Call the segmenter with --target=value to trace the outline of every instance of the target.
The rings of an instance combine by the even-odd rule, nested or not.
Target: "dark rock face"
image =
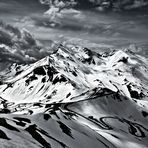
[[[46,75],[46,73],[44,69],[44,67],[36,67],[38,68],[34,69],[33,73],[34,71],[34,74],[41,75]]]
[[[148,116],[148,112],[142,111],[142,115],[145,117],[147,117]]]
[[[27,87],[30,83],[31,82],[35,80],[37,80],[37,77],[34,75],[30,76],[26,81],[25,80]]]

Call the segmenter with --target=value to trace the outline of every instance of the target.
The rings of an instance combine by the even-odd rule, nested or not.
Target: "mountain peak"
[[[106,55],[97,53],[86,48],[78,47],[74,47],[68,48],[60,45],[55,52],[44,58],[38,61],[33,64],[27,65],[19,69],[20,71],[16,74],[4,80],[3,85],[0,86],[0,96],[6,100],[17,104],[38,102],[40,99],[40,102],[56,103],[63,102],[71,102],[83,100],[91,96],[93,99],[93,90],[96,89],[100,90],[106,88],[113,92],[118,92],[123,95],[129,98],[137,99],[141,99],[148,94],[146,94],[146,89],[147,88],[143,89],[144,83],[135,75],[140,73],[140,71],[137,67],[137,63],[141,64],[136,61],[136,56],[131,54],[126,53],[122,50],[116,51]],[[135,74],[133,74],[133,69],[135,69]],[[133,95],[134,91],[138,95]]]
[[[92,142],[93,147],[101,147],[105,148],[106,146],[124,148],[125,144],[122,139],[127,139],[133,142],[141,142],[140,146],[146,141],[147,129],[145,128],[147,124],[147,110],[148,106],[147,102],[148,90],[147,59],[131,52],[119,50],[100,54],[87,48],[77,47],[65,47],[60,44],[52,54],[32,64],[24,65],[13,64],[11,68],[5,73],[5,79],[0,84],[0,111],[2,118],[0,118],[0,125],[6,128],[10,132],[4,132],[0,130],[0,134],[7,140],[16,141],[11,135],[12,134],[18,135],[20,133],[26,138],[26,133],[32,136],[32,140],[35,140],[45,147],[50,147],[50,144],[46,142],[46,139],[53,140],[60,145],[54,147],[65,147],[66,144],[69,148],[69,139],[73,140],[74,146],[72,147],[79,147],[79,145],[75,139],[75,137],[80,137],[80,134],[84,135],[90,140],[95,140],[97,135],[99,140],[96,143]],[[65,139],[61,139],[64,143],[59,142],[59,132]],[[114,142],[115,136],[120,142],[120,146]],[[100,141],[103,137],[104,142]],[[39,145],[34,144],[36,148]],[[91,136],[95,134],[95,138]],[[49,135],[53,135],[52,139]],[[111,138],[106,138],[106,135]]]

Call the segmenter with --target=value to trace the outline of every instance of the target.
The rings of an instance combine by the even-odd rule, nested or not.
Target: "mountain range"
[[[69,45],[68,47],[61,45],[57,45],[54,51],[44,58],[34,63],[28,64],[14,64],[10,67],[1,73],[0,92],[0,142],[1,140],[0,147],[4,147],[26,148],[30,147],[61,148],[59,147],[68,148],[90,147],[97,148],[147,148],[148,144],[148,129],[147,125],[148,119],[148,88],[147,90],[148,82],[148,63],[148,59],[133,52],[129,49],[119,50],[113,50],[109,52],[96,52],[89,49],[78,46]]]

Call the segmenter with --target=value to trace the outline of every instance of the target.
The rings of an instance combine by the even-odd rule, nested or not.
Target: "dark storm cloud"
[[[111,37],[114,36],[120,36],[120,33],[125,33],[130,31],[130,29],[135,27],[135,25],[134,23],[129,21],[125,22],[121,22],[120,19],[117,23],[117,21],[109,21],[109,19],[107,23],[105,20],[96,19],[98,18],[98,14],[97,13],[91,14],[88,11],[87,14],[82,12],[83,11],[78,11],[74,13],[71,13],[69,10],[68,13],[65,13],[64,10],[60,12],[58,12],[52,19],[50,14],[47,14],[42,16],[32,17],[32,21],[33,20],[35,25],[39,27],[61,30],[66,32],[67,31],[71,31],[79,34],[80,32],[83,33],[88,33],[89,35],[93,34],[94,35],[107,35]]]
[[[128,10],[138,8],[144,7],[144,6],[148,5],[148,4],[147,0],[40,0],[41,3],[46,5],[50,5],[48,6],[54,5],[54,6],[59,8],[59,10],[61,10],[65,8],[72,7],[80,9],[87,9],[94,8],[101,11],[104,10],[110,9],[113,10]]]
[[[42,9],[42,11],[45,10],[46,7],[44,7],[40,4],[38,0],[0,0],[0,11],[1,15],[4,14],[8,13],[10,15],[15,14],[17,15],[26,14],[30,12],[30,13],[35,12],[41,11]]]
[[[106,35],[112,37],[116,37],[127,34],[129,35],[130,34],[134,35],[134,33],[129,29],[133,29],[135,28],[135,24],[129,21],[121,22],[120,21],[111,23],[108,20],[108,23],[104,22],[100,22],[98,12],[94,11],[94,16],[90,17],[89,16],[89,11],[88,14],[83,15],[84,9],[90,8],[92,8],[86,11],[95,10],[102,10],[97,8],[105,8],[122,10],[125,9],[125,10],[142,7],[147,5],[148,3],[147,1],[135,0],[122,0],[124,1],[116,0],[65,0],[40,0],[41,3],[49,6],[49,10],[46,11],[44,16],[38,17],[33,18],[34,21],[36,26],[41,26],[41,27],[58,29],[60,30],[67,31],[84,32],[89,34],[93,34],[98,35],[96,34],[102,35]],[[66,14],[65,11],[69,11]]]
[[[1,63],[6,62],[15,63],[13,62],[20,63],[28,63],[33,62],[42,58],[48,55],[49,54],[47,50],[42,48],[34,38],[27,30],[23,30],[21,31],[17,28],[6,24],[2,22],[0,24],[0,61]]]
[[[10,1],[9,3],[5,1],[0,0],[0,10],[1,14],[4,13],[9,13],[15,10],[15,7],[13,6],[17,6],[18,8],[17,4],[18,6],[18,3]]]

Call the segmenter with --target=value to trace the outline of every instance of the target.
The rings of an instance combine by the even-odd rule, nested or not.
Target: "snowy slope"
[[[139,55],[137,55],[127,49],[125,51],[119,50],[108,53],[99,54],[86,48],[76,47],[67,48],[61,45],[54,52],[45,58],[33,64],[23,66],[14,64],[9,70],[5,72],[5,77],[1,80],[0,91],[0,113],[0,127],[0,135],[1,147],[9,147],[10,145],[13,147],[62,147],[77,148],[81,147],[106,148],[148,148],[148,129],[147,125],[148,107],[148,80],[147,69],[148,71],[147,59]]]

